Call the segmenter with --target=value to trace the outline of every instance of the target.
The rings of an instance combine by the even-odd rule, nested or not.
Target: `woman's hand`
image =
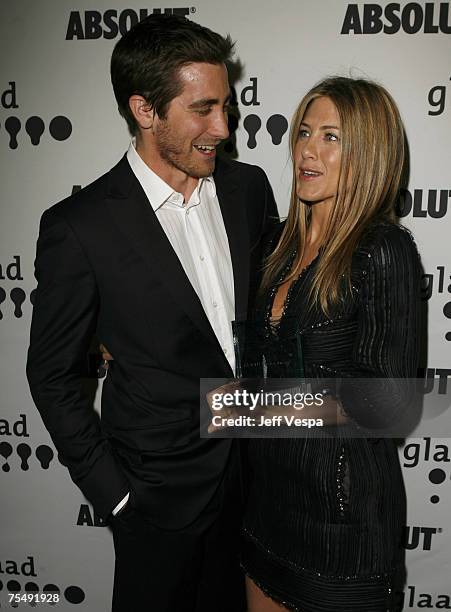
[[[206,397],[212,416],[219,417],[223,419],[236,417],[238,414],[238,410],[236,406],[226,406],[221,399],[225,394],[234,393],[236,390],[241,388],[241,382],[238,380],[233,380],[223,385],[208,392]],[[214,425],[212,420],[208,427],[208,433],[213,433],[226,427],[226,425]]]
[[[109,364],[109,362],[114,360],[114,358],[109,352],[105,345],[101,344],[100,345],[100,352],[101,350],[103,360],[104,360],[102,365],[103,369],[108,370]]]

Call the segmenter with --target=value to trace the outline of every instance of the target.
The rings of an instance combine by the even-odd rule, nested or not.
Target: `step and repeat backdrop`
[[[111,534],[70,480],[32,402],[25,377],[25,363],[35,285],[33,266],[39,219],[45,208],[89,183],[116,163],[128,146],[129,138],[125,124],[118,115],[109,79],[109,59],[116,40],[134,24],[153,12],[175,12],[235,38],[242,71],[233,85],[235,104],[232,136],[225,150],[239,159],[262,166],[269,175],[282,216],[288,209],[291,170],[288,152],[288,123],[300,98],[318,79],[334,74],[371,77],[387,87],[399,105],[406,127],[411,157],[409,184],[398,203],[402,223],[412,230],[422,257],[424,276],[419,300],[429,320],[423,343],[421,370],[425,396],[439,384],[439,394],[449,397],[451,381],[451,2],[409,2],[349,3],[343,0],[245,0],[196,0],[122,4],[115,0],[43,0],[37,1],[18,0],[0,5],[0,155],[1,165],[0,296],[0,608],[11,609],[8,593],[56,592],[53,602],[37,605],[67,611],[99,612],[110,607],[114,559]],[[399,594],[399,610],[451,609],[451,441],[435,429],[432,434],[408,439],[399,449],[408,495],[408,516],[405,539],[408,574],[403,594]],[[102,385],[99,381],[95,401],[96,410]],[[20,603],[22,610],[32,605]]]

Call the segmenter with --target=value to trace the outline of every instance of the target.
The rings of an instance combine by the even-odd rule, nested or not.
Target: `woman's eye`
[[[326,138],[328,141],[335,142],[339,142],[339,138],[338,135],[331,133],[326,133]]]
[[[299,133],[299,137],[302,138],[308,137],[308,130],[304,129],[300,129]]]

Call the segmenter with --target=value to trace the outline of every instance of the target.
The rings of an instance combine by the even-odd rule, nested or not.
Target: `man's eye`
[[[211,112],[211,108],[204,108],[206,109],[201,109],[197,111],[199,116],[206,116]]]

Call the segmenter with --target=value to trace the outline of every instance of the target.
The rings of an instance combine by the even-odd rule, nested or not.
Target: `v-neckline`
[[[286,315],[287,310],[294,288],[304,277],[318,259],[320,255],[320,250],[316,255],[300,272],[298,276],[294,277],[287,291],[281,311],[280,316],[276,317],[273,316],[274,302],[283,279],[287,276],[287,272],[291,269],[293,263],[296,255],[296,250],[290,259],[281,276],[278,282],[274,287],[270,294],[269,302],[267,312],[267,319],[270,326],[276,328],[279,326],[282,320]]]

